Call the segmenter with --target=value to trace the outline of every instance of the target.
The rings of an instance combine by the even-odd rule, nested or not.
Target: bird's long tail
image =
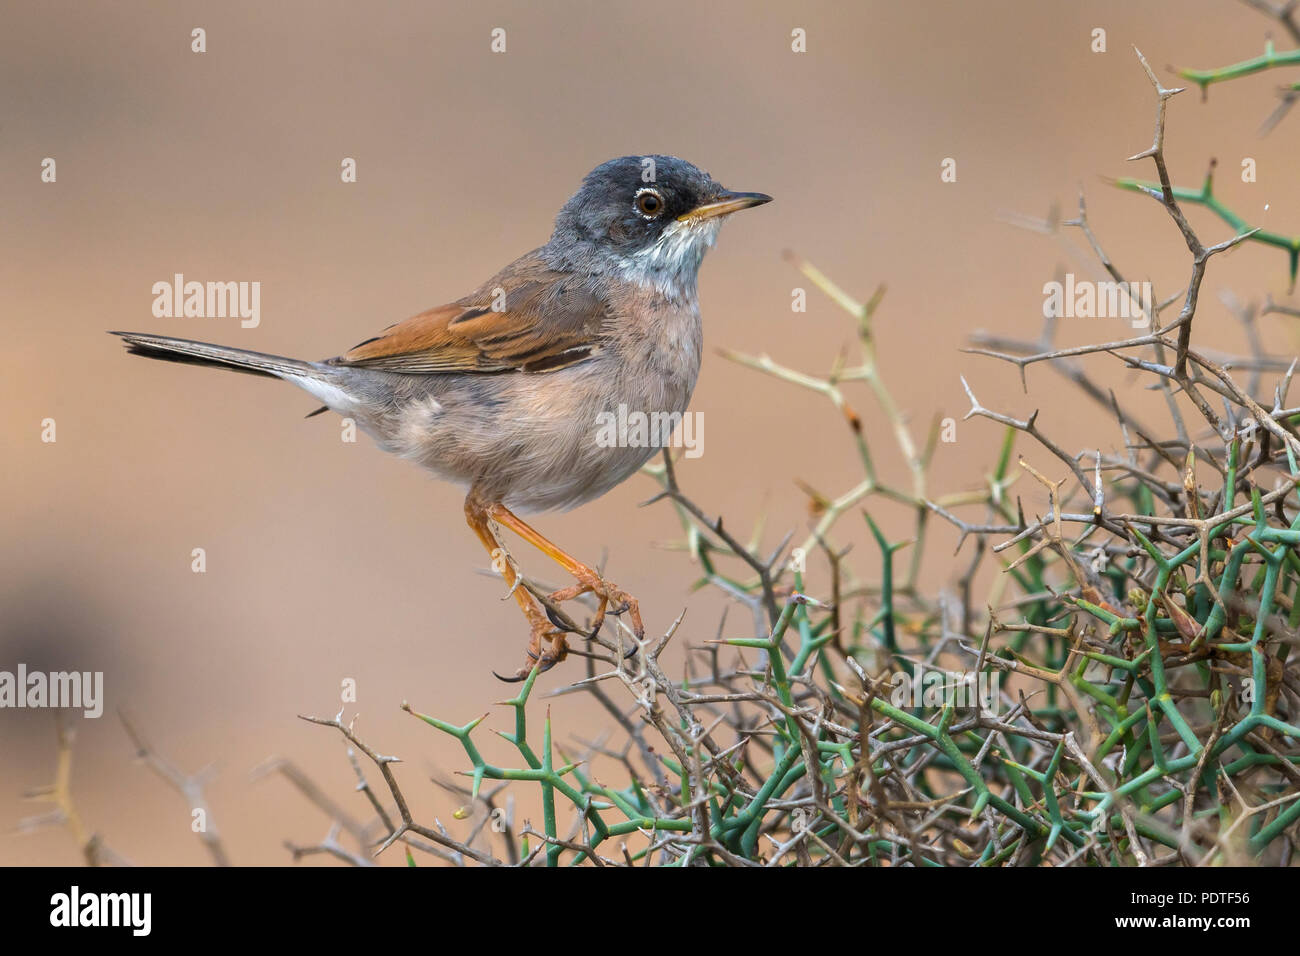
[[[110,333],[123,339],[131,353],[170,362],[225,368],[246,373],[283,379],[301,388],[336,410],[351,408],[354,400],[342,387],[337,374],[328,366],[284,357],[197,341],[144,333],[115,331]]]
[[[123,339],[131,353],[173,362],[221,367],[249,373],[276,377],[312,375],[318,370],[310,363],[283,357],[196,341],[144,333],[115,331],[110,333]]]

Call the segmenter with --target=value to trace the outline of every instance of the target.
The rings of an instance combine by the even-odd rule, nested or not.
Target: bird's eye
[[[664,207],[664,201],[662,195],[656,190],[647,187],[638,190],[634,200],[634,205],[637,212],[646,219],[654,219],[661,213]]]

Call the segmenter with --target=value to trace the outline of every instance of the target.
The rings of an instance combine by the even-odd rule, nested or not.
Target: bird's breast
[[[677,305],[657,298],[619,316],[589,360],[549,372],[413,377],[413,392],[397,404],[377,436],[384,446],[461,485],[477,484],[485,493],[525,511],[569,508],[599,496],[630,476],[667,444],[685,415],[699,372],[702,349],[700,314],[693,298]]]
[[[703,345],[701,315],[693,290],[684,293],[680,298],[663,296],[653,289],[641,287],[629,292],[630,305],[621,311],[610,334],[614,350],[625,367],[623,390],[636,393],[632,398],[651,404],[662,403],[666,411],[682,411],[689,400],[699,373]]]

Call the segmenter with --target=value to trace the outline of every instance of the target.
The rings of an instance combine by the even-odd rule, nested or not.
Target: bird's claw
[[[554,627],[563,632],[573,632],[573,627],[569,624],[562,621],[553,609],[549,606],[543,605],[543,609],[548,619]]]
[[[527,661],[514,675],[504,676],[492,670],[493,676],[505,683],[518,683],[527,679],[536,667],[539,674],[544,673],[567,657],[568,649],[563,628],[557,632],[549,632],[542,628],[535,627],[526,651]],[[549,647],[544,651],[540,650],[544,639],[549,639]]]
[[[638,600],[616,585],[606,581],[593,572],[576,574],[578,583],[568,588],[557,590],[549,596],[551,601],[558,604],[575,598],[586,593],[591,593],[598,599],[599,603],[591,629],[592,639],[598,633],[607,614],[618,616],[630,612],[632,630],[638,641],[644,639],[644,626],[641,619]]]

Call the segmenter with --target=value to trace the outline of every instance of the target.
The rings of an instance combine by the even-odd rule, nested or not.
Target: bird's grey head
[[[568,200],[557,216],[554,232],[544,251],[554,260],[568,268],[615,275],[651,287],[675,299],[694,297],[698,269],[704,253],[714,242],[723,219],[732,212],[770,201],[771,197],[758,193],[730,192],[693,164],[670,155],[624,156],[601,164],[586,176],[580,189]]]

